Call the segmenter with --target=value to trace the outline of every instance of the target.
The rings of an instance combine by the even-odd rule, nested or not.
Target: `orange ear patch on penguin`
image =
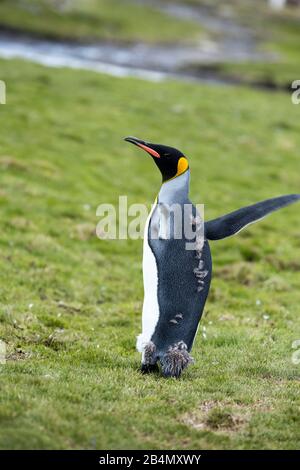
[[[178,161],[177,167],[177,171],[176,176],[178,176],[184,173],[188,168],[189,167],[187,159],[185,157],[181,157]]]

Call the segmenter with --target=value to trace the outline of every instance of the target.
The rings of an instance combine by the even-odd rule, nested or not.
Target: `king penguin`
[[[158,363],[164,376],[178,378],[182,372],[193,360],[190,354],[209,291],[212,273],[212,262],[208,240],[220,240],[236,234],[246,226],[263,218],[270,213],[299,200],[300,194],[293,194],[270,199],[243,208],[222,217],[210,221],[204,222],[196,208],[189,199],[190,168],[186,156],[177,149],[163,145],[150,143],[134,137],[126,137],[125,140],[141,148],[151,156],[162,174],[162,184],[145,226],[143,250],[143,270],[144,298],[142,314],[142,332],[137,338],[137,349],[142,355],[141,372],[147,373],[159,370]],[[187,234],[186,226],[192,227]]]

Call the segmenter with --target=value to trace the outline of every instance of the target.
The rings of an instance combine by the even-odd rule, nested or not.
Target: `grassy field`
[[[201,33],[201,27],[192,21],[183,21],[169,16],[150,7],[135,4],[129,0],[13,0],[0,0],[0,26],[18,31],[55,39],[67,39],[85,41],[106,40],[133,42],[141,40],[149,42],[160,42],[164,43],[173,41],[180,42],[185,40],[194,41]]]
[[[129,202],[144,202],[150,205],[158,191],[160,176],[152,161],[121,140],[127,134],[180,147],[189,157],[192,175],[191,197],[194,202],[205,203],[207,219],[268,197],[299,191],[300,107],[292,105],[289,94],[271,94],[239,88],[207,87],[173,82],[154,84],[132,79],[118,79],[87,72],[48,69],[19,61],[0,61],[0,76],[7,84],[7,104],[0,107],[1,131],[0,156],[0,231],[0,337],[7,345],[7,363],[0,366],[0,448],[119,448],[157,449],[300,448],[300,366],[292,363],[292,342],[300,338],[300,234],[299,205],[292,206],[249,228],[233,239],[212,243],[214,277],[211,292],[193,351],[196,362],[178,381],[157,376],[142,376],[138,370],[140,358],[135,349],[135,336],[140,332],[142,297],[141,261],[142,241],[100,241],[94,234],[98,219],[95,214],[97,206],[102,202],[117,203],[119,195],[128,194]]]

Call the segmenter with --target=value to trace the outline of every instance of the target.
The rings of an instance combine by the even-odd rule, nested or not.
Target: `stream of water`
[[[100,42],[92,44],[81,44],[73,42],[55,41],[4,32],[0,33],[0,57],[8,59],[19,58],[39,63],[51,67],[65,67],[95,71],[121,77],[137,77],[148,80],[157,81],[173,78],[221,84],[227,84],[231,81],[223,79],[215,72],[196,70],[191,65],[195,64],[200,65],[215,64],[219,62],[249,60],[263,60],[267,58],[256,50],[256,42],[251,32],[247,28],[237,25],[231,20],[210,16],[205,10],[186,5],[162,3],[155,0],[134,0],[149,4],[166,12],[167,14],[182,18],[192,18],[216,35],[215,39],[202,38],[197,44],[189,45],[183,45],[173,44],[169,45],[131,44]]]

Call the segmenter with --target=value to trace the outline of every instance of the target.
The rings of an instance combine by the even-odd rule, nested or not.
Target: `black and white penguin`
[[[187,158],[177,149],[163,145],[149,143],[134,137],[127,137],[125,140],[141,148],[152,156],[162,175],[162,184],[145,226],[143,252],[143,265],[144,299],[142,317],[142,332],[137,339],[137,350],[142,353],[141,371],[145,373],[157,370],[160,361],[163,376],[179,377],[181,373],[193,360],[190,354],[209,291],[212,271],[212,262],[208,240],[219,240],[235,234],[248,225],[261,219],[272,212],[299,200],[300,194],[287,195],[267,200],[238,210],[222,217],[203,223],[199,213],[189,199],[189,188],[190,172]],[[186,229],[188,225],[192,227],[187,236]]]

